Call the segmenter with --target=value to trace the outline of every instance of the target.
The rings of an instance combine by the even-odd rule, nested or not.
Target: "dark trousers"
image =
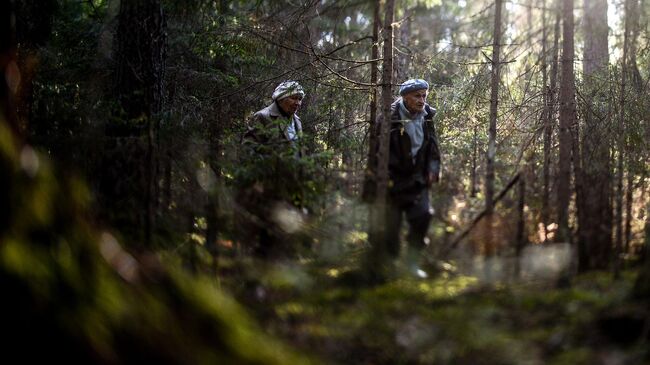
[[[386,247],[389,254],[393,257],[399,256],[400,243],[399,238],[403,215],[405,215],[409,226],[409,231],[407,236],[407,240],[409,245],[409,250],[420,251],[426,245],[425,238],[432,217],[433,211],[430,205],[429,192],[427,188],[423,188],[421,192],[415,195],[414,198],[405,199],[399,196],[389,196],[386,214]]]

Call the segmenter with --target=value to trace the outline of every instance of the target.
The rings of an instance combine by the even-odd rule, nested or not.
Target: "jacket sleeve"
[[[246,129],[242,137],[242,141],[241,141],[243,145],[257,145],[266,143],[268,139],[264,130],[267,123],[261,112],[256,112],[250,119],[247,124]]]

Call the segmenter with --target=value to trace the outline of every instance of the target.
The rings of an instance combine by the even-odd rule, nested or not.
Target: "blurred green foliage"
[[[164,264],[154,256],[135,257],[123,249],[110,233],[100,231],[92,225],[87,215],[88,191],[83,183],[74,177],[62,176],[51,169],[47,158],[33,152],[29,146],[20,147],[13,144],[4,124],[0,122],[0,200],[10,215],[3,217],[0,227],[0,285],[3,291],[2,323],[4,356],[25,363],[56,360],[77,363],[98,363],[115,364],[153,362],[167,364],[195,363],[200,364],[281,364],[310,362],[262,332],[241,308],[207,277],[190,275],[175,265]]]
[[[647,312],[639,308],[650,295],[648,271],[635,282],[641,302],[628,300],[633,274],[614,281],[606,272],[579,278],[573,288],[557,289],[550,284],[483,288],[475,277],[440,271],[424,282],[403,276],[371,289],[350,278],[368,246],[365,223],[368,208],[355,201],[365,166],[369,120],[369,89],[343,80],[342,76],[365,83],[369,76],[370,40],[373,1],[336,1],[308,2],[260,0],[216,1],[163,1],[167,22],[166,103],[159,125],[160,201],[155,251],[133,256],[126,232],[102,232],[88,206],[97,202],[95,188],[105,150],[106,125],[136,123],[117,112],[111,92],[114,36],[119,1],[64,1],[30,2],[20,38],[19,50],[35,68],[26,133],[32,147],[16,148],[5,129],[0,129],[0,283],[4,296],[3,327],[10,340],[2,345],[25,362],[59,359],[85,363],[299,363],[310,362],[278,342],[285,341],[330,363],[418,364],[593,364],[612,359],[631,364],[648,364],[647,340],[630,328],[647,322]],[[432,202],[437,210],[428,259],[482,209],[484,196],[469,197],[471,170],[482,174],[487,127],[489,65],[485,58],[491,39],[491,5],[484,1],[407,1],[399,3],[396,53],[408,67],[402,77],[423,77],[433,85],[428,102],[438,109],[436,124],[444,154],[442,183],[434,189]],[[524,59],[506,64],[500,98],[497,185],[501,187],[525,159],[539,177],[542,151],[539,141],[540,71],[529,67],[538,50],[524,41],[540,23],[538,8],[529,27],[509,27],[505,60]],[[310,210],[307,221],[290,243],[309,246],[291,261],[261,262],[240,254],[247,242],[239,236],[251,227],[237,228],[236,190],[254,188],[258,182],[267,194],[264,199],[280,199]],[[251,113],[267,104],[275,84],[289,78],[301,81],[307,92],[301,114],[306,134],[297,148],[272,148],[264,154],[240,149],[240,136]],[[645,119],[648,109],[646,93],[629,90],[626,114],[631,151],[641,157],[647,154]],[[540,200],[538,184],[528,190],[529,223],[538,223]],[[629,162],[631,171],[641,176],[647,168],[642,158]],[[251,312],[259,326],[221,288],[229,289]],[[639,53],[639,65],[647,77],[648,47]],[[208,229],[218,223],[217,240],[208,243]],[[621,332],[632,333],[633,343],[620,343]],[[86,175],[89,188],[71,171]],[[181,268],[189,266],[199,273],[196,277]],[[219,244],[217,251],[208,251],[207,244]]]
[[[290,339],[296,347],[317,353],[326,363],[423,364],[583,364],[605,363],[614,357],[624,364],[646,364],[650,355],[639,328],[629,327],[634,333],[630,342],[622,340],[627,320],[633,318],[636,325],[643,324],[643,305],[630,305],[629,294],[635,279],[634,272],[626,272],[622,279],[613,281],[608,273],[595,273],[577,278],[572,288],[559,289],[545,283],[485,286],[473,278],[446,271],[429,280],[400,277],[378,286],[366,287],[351,283],[332,265],[319,266],[312,262],[287,268],[281,262],[260,271],[244,269],[247,285],[225,278],[224,285],[231,286],[238,297],[251,308],[271,332]],[[276,273],[292,271],[294,277],[304,279],[288,282]],[[259,268],[258,263],[248,263]]]

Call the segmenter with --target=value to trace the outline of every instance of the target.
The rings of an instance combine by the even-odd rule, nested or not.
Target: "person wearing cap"
[[[429,197],[429,188],[439,180],[441,157],[433,119],[436,110],[426,103],[429,85],[424,79],[411,79],[404,82],[399,89],[400,96],[391,106],[391,119],[389,161],[389,191],[386,221],[386,246],[390,255],[395,258],[399,255],[399,236],[403,215],[409,223],[407,260],[409,272],[419,277],[427,277],[426,273],[419,268],[420,253],[427,243],[426,235],[433,213]]]
[[[299,109],[305,94],[303,87],[297,81],[284,81],[277,86],[272,95],[272,103],[263,109],[254,113],[247,131],[244,136],[244,142],[254,142],[262,145],[280,143],[293,143],[299,139],[302,133],[302,124],[300,119],[296,113]]]

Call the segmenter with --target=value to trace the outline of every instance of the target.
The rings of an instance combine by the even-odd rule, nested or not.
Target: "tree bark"
[[[56,0],[24,0],[15,2],[15,21],[18,64],[20,71],[20,82],[16,99],[16,108],[20,130],[24,133],[27,129],[34,99],[34,91],[33,82],[38,72],[43,47],[52,33],[52,26],[54,18],[59,6]]]
[[[15,21],[14,23],[15,13],[14,2],[8,1],[0,1],[0,128],[5,128],[12,134],[14,145],[17,146],[21,141],[16,110],[15,99],[18,88],[18,82],[20,74],[17,64],[18,59],[17,54],[16,36]],[[11,216],[9,212],[2,212],[0,215],[0,228]],[[9,206],[9,202],[0,201],[3,206]],[[9,191],[9,187],[3,187],[0,191]]]
[[[395,74],[396,80],[399,84],[409,78],[410,78],[410,61],[411,53],[409,45],[411,37],[412,21],[411,17],[414,11],[413,9],[407,8],[404,12],[404,18],[399,28],[399,39],[400,47],[395,47],[398,51],[397,58],[397,67],[395,67]]]
[[[515,241],[516,259],[515,276],[519,278],[520,272],[520,261],[521,255],[526,244],[525,214],[525,205],[526,183],[526,179],[520,175],[518,183],[518,190],[517,195],[518,195],[517,218],[517,231]]]
[[[477,190],[477,185],[478,151],[479,150],[478,143],[478,127],[474,126],[473,132],[472,153],[471,167],[470,178],[470,197],[475,198],[478,191]]]
[[[558,8],[555,12],[554,36],[551,60],[550,83],[546,92],[544,133],[543,144],[544,155],[543,168],[542,216],[542,220],[544,227],[544,240],[548,241],[548,227],[552,221],[551,216],[551,181],[552,159],[553,152],[551,147],[553,143],[553,131],[555,126],[557,97],[556,96],[558,73],[558,55],[561,18],[561,13],[559,7],[559,0],[556,4]]]
[[[638,67],[636,58],[639,29],[639,19],[640,15],[639,6],[639,0],[626,0],[626,13],[625,17],[626,27],[626,32],[629,24],[629,38],[627,50],[627,59],[626,68],[627,74],[631,79],[631,86],[637,94],[643,93],[643,81]],[[630,247],[631,233],[632,207],[633,202],[634,182],[635,175],[631,167],[634,162],[634,154],[629,151],[631,146],[628,146],[628,174],[626,196],[626,201],[625,230],[623,246],[623,252],[627,253]],[[641,178],[643,184],[644,173],[643,172]]]
[[[568,221],[568,211],[570,196],[571,162],[571,155],[572,143],[570,129],[575,123],[576,119],[575,98],[575,82],[573,65],[574,57],[574,31],[573,0],[563,0],[563,39],[562,70],[559,101],[560,101],[559,128],[559,155],[557,189],[557,203],[558,233],[555,239],[559,242],[570,242],[570,233]]]
[[[637,62],[637,47],[639,32],[639,21],[640,15],[639,0],[629,0],[629,6],[628,8],[629,14],[626,14],[625,19],[626,23],[629,22],[630,26],[628,57],[629,61],[628,67],[631,78],[632,87],[639,93],[643,92],[643,87],[644,83]]]
[[[498,98],[500,78],[500,53],[501,31],[502,0],[495,0],[495,10],[493,34],[493,44],[491,76],[491,93],[490,116],[488,135],[488,146],[486,158],[485,199],[487,232],[486,253],[490,255],[494,245],[492,228],[494,204],[494,181],[495,177],[494,166],[494,161],[496,153],[496,131],[498,107]]]
[[[376,86],[370,86],[370,103],[369,107],[370,111],[368,134],[369,142],[367,160],[367,167],[363,191],[364,197],[372,198],[376,194],[377,188],[377,147],[378,141],[377,104],[378,94]],[[381,21],[380,18],[380,0],[375,0],[374,5],[373,33],[372,38],[371,59],[376,60],[379,58],[379,33]],[[371,85],[376,85],[378,76],[378,61],[370,62],[371,75],[370,80]]]
[[[619,107],[619,124],[618,151],[619,151],[617,167],[616,213],[616,233],[614,265],[615,271],[615,276],[618,277],[620,270],[620,257],[624,250],[623,223],[623,177],[624,159],[629,153],[625,139],[626,132],[625,123],[625,109],[626,99],[625,99],[627,76],[627,64],[630,30],[630,15],[631,0],[626,0],[624,6],[624,29],[623,52],[621,62],[621,77]],[[631,183],[628,182],[628,192],[632,191]],[[628,164],[628,176],[633,176],[629,170],[630,166]],[[626,228],[630,228],[627,224],[629,221],[626,219]],[[625,217],[629,219],[629,212]],[[628,202],[632,199],[628,196]]]
[[[121,1],[115,43],[115,93],[125,121],[122,126],[109,126],[108,131],[109,136],[123,141],[114,143],[117,152],[112,165],[108,169],[103,185],[107,194],[106,203],[122,217],[121,226],[134,225],[142,233],[133,238],[146,247],[151,245],[158,199],[157,176],[157,155],[159,123],[159,115],[163,106],[163,86],[166,36],[164,16],[160,0]],[[127,180],[116,188],[110,187],[118,177]],[[135,212],[135,217],[125,217]]]
[[[384,264],[388,253],[385,240],[385,223],[388,188],[388,170],[389,144],[391,116],[390,107],[392,103],[393,50],[393,34],[394,0],[387,0],[385,4],[385,13],[383,33],[384,44],[383,49],[382,78],[382,104],[383,114],[379,125],[377,177],[377,192],[374,205],[370,212],[371,224],[369,239],[373,247],[373,254],[369,265],[375,279],[382,279],[384,272]]]
[[[625,199],[625,219],[624,226],[623,245],[620,253],[624,255],[628,253],[631,239],[632,219],[632,215],[633,197],[635,189],[634,179],[635,175],[630,168],[632,161],[631,162],[628,154],[628,170],[626,186]]]
[[[607,9],[607,0],[585,1],[584,31],[585,39],[583,66],[586,106],[584,130],[582,134],[581,152],[582,175],[580,176],[584,193],[584,199],[579,199],[577,206],[582,212],[579,217],[578,234],[579,248],[586,252],[580,253],[579,271],[607,268],[612,258],[611,232],[612,228],[611,183],[610,158],[609,149],[610,145],[606,106],[608,102],[607,89],[608,42]]]
[[[388,187],[388,163],[389,145],[391,105],[393,100],[392,91],[393,55],[393,29],[394,5],[394,0],[387,0],[385,6],[385,16],[383,34],[384,45],[383,50],[382,83],[382,106],[383,118],[380,126],[379,143],[377,189],[377,202],[383,204],[385,203]]]
[[[644,228],[644,241],[643,252],[644,262],[640,272],[636,280],[633,292],[634,298],[650,301],[650,228],[650,202],[646,202],[645,209],[646,210]],[[646,321],[650,319],[646,317]]]

